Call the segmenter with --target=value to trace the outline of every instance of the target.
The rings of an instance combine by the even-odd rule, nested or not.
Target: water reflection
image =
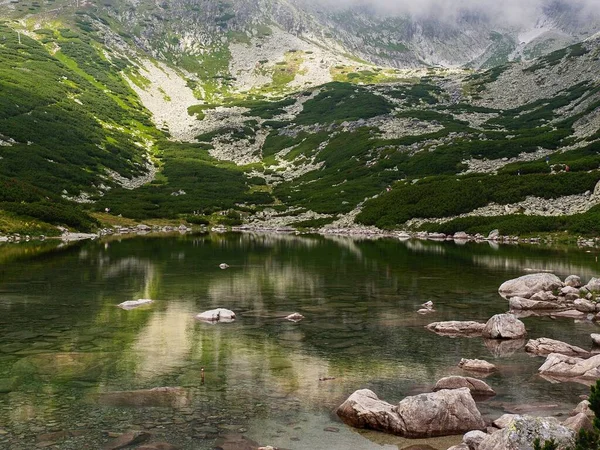
[[[585,279],[597,273],[597,264],[590,255],[580,251],[433,242],[284,235],[219,234],[155,238],[150,237],[74,244],[60,248],[46,243],[36,247],[14,245],[0,261],[0,421],[9,433],[0,437],[0,445],[15,442],[20,434],[28,436],[20,445],[30,448],[39,433],[76,427],[88,429],[90,442],[97,444],[103,439],[102,430],[121,427],[124,422],[148,429],[184,448],[211,448],[217,435],[242,428],[264,444],[274,443],[296,449],[313,448],[312,435],[323,438],[323,422],[340,429],[338,449],[352,441],[355,448],[379,448],[377,442],[405,447],[398,438],[357,433],[338,423],[329,413],[355,389],[370,388],[393,403],[410,394],[427,391],[439,377],[464,373],[456,367],[461,358],[483,358],[494,362],[500,369],[486,379],[498,393],[498,397],[479,406],[490,419],[521,403],[553,401],[561,405],[555,412],[569,410],[587,388],[568,384],[551,385],[536,374],[543,360],[525,354],[520,342],[500,345],[479,339],[448,339],[424,330],[428,322],[444,320],[484,320],[507,309],[507,302],[497,295],[498,284],[532,267],[547,268],[563,276],[574,273]],[[530,337],[551,337],[587,348],[594,324],[542,317],[525,318]],[[234,323],[212,325],[193,320],[198,312],[222,306],[236,311],[237,319]],[[128,311],[116,307],[119,302],[152,297],[154,304]],[[425,317],[415,313],[422,303],[432,299],[437,312]],[[286,322],[282,317],[296,311],[307,317],[299,323]],[[288,442],[302,425],[304,440]],[[158,387],[180,388],[176,391],[148,391]],[[225,271],[217,266],[225,261],[230,267]]]

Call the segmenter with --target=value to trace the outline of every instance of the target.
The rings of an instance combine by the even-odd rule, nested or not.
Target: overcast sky
[[[579,10],[578,14],[584,17],[591,14],[597,15],[600,10],[600,0],[308,0],[319,4],[328,3],[333,6],[341,7],[356,6],[369,6],[384,14],[410,14],[414,16],[433,16],[439,19],[452,20],[466,12],[483,12],[494,21],[503,21],[513,24],[526,24],[539,18],[543,7],[550,4],[567,5],[571,8]]]

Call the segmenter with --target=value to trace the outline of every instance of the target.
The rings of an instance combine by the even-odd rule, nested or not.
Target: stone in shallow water
[[[116,450],[124,448],[132,445],[141,443],[149,439],[151,435],[149,433],[141,431],[131,431],[121,435],[114,440],[110,442],[104,446],[104,450]]]
[[[490,339],[522,339],[526,334],[526,329],[524,324],[512,314],[497,314],[488,320],[482,332],[482,337]]]
[[[472,321],[447,321],[445,322],[435,322],[426,326],[427,329],[441,335],[450,336],[480,336],[486,324]]]
[[[531,298],[535,294],[542,291],[552,291],[563,287],[562,281],[555,275],[547,273],[537,273],[523,276],[515,279],[509,280],[502,284],[499,289],[500,295],[506,298],[515,297]]]
[[[554,353],[558,353],[569,356],[576,356],[586,358],[590,356],[590,352],[578,347],[560,341],[547,338],[541,338],[533,340],[529,340],[525,347],[526,352],[544,356]]]
[[[472,377],[452,376],[439,379],[433,390],[435,392],[444,389],[451,389],[468,388],[474,398],[489,397],[496,395],[495,391],[485,382]]]
[[[132,300],[123,302],[118,305],[121,308],[127,310],[133,309],[135,308],[153,303],[153,300],[149,299],[139,299],[137,300]]]
[[[474,359],[466,359],[462,358],[458,365],[461,368],[465,370],[483,372],[491,372],[496,370],[496,366],[484,360]]]
[[[209,310],[199,314],[196,317],[196,319],[201,321],[213,323],[222,322],[233,322],[236,316],[234,312],[230,310],[222,308],[216,308],[218,309]]]
[[[191,400],[191,395],[188,390],[180,387],[156,387],[158,388],[140,390],[107,392],[94,395],[93,398],[100,404],[107,406],[132,407],[171,407],[178,408],[187,406]]]

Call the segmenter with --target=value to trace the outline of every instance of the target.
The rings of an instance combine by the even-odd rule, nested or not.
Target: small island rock
[[[487,372],[491,372],[497,370],[495,365],[484,360],[474,359],[461,359],[458,365],[461,369],[472,371]]]
[[[498,314],[489,319],[482,331],[482,337],[490,339],[522,339],[526,334],[525,324],[511,314]]]
[[[230,310],[222,308],[216,308],[218,309],[209,310],[199,314],[196,317],[196,319],[207,322],[214,322],[212,323],[221,322],[230,322],[234,321],[236,316],[234,312]]]
[[[535,294],[542,291],[552,291],[563,287],[562,281],[555,275],[548,273],[539,273],[535,274],[531,274],[507,281],[502,284],[499,289],[499,294],[506,298],[515,297],[530,298]]]

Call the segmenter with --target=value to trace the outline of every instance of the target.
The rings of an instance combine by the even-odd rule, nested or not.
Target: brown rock
[[[482,337],[490,339],[522,339],[526,334],[525,324],[511,314],[498,314],[489,319],[482,332]]]
[[[573,416],[583,413],[587,416],[593,419],[595,417],[595,413],[591,410],[589,400],[585,400],[581,401],[571,413]]]
[[[458,365],[462,369],[470,371],[483,372],[491,372],[497,370],[495,365],[488,362],[484,360],[474,359],[461,359]]]
[[[590,380],[596,380],[600,378],[600,355],[595,355],[588,359],[583,359],[575,357],[571,357],[555,353],[551,353],[547,358],[545,362],[539,369],[540,374],[559,379]]]
[[[469,390],[464,388],[449,390],[443,390],[433,393],[422,394],[406,398],[399,403],[396,410],[402,421],[402,435],[411,438],[415,438],[454,435],[485,428],[485,424]]]
[[[570,417],[566,419],[563,423],[563,425],[571,429],[577,433],[582,429],[590,432],[593,428],[593,424],[589,417],[584,413],[580,413],[575,416]]]
[[[94,397],[98,403],[107,406],[130,407],[167,407],[180,408],[188,405],[191,399],[189,391],[180,387],[156,387],[158,388],[140,390],[126,391],[118,391],[102,393],[95,395]]]
[[[483,323],[471,321],[449,321],[445,322],[435,322],[426,326],[427,329],[441,335],[450,336],[480,336],[485,326]]]
[[[176,450],[179,448],[171,444],[164,442],[156,442],[158,443],[154,443],[144,444],[136,448],[136,450]]]
[[[104,450],[115,450],[127,447],[128,446],[141,443],[149,439],[151,435],[149,433],[141,431],[131,431],[123,434],[111,442],[110,442],[104,446]]]
[[[488,397],[496,395],[495,391],[485,382],[475,378],[458,376],[450,376],[441,379],[437,382],[433,390],[435,392],[444,389],[451,389],[468,388],[474,398],[481,397]]]
[[[258,443],[242,435],[236,434],[232,434],[223,436],[217,439],[216,444],[216,449],[221,450],[257,450],[260,446]]]
[[[375,393],[367,389],[355,391],[337,410],[337,415],[348,425],[358,428],[370,429],[400,435],[404,434],[403,425],[393,405],[379,399]]]
[[[541,338],[534,340],[529,340],[525,347],[526,351],[537,355],[546,356],[552,353],[557,353],[569,356],[575,356],[585,358],[590,357],[590,352],[583,349],[560,341],[547,338]]]

